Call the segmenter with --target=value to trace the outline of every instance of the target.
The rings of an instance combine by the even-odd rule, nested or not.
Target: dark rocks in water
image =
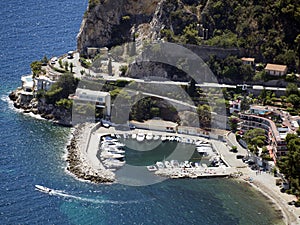
[[[9,96],[10,100],[15,101],[18,99],[18,96],[16,91],[14,91],[10,93]]]
[[[19,103],[15,102],[14,103],[14,107],[18,109],[22,108],[21,107],[21,105]]]

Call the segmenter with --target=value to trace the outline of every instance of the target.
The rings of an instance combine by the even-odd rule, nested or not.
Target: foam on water
[[[138,204],[142,202],[146,202],[148,200],[142,199],[144,200],[133,200],[121,201],[117,200],[99,199],[83,197],[78,196],[66,193],[64,190],[57,190],[51,189],[51,192],[45,192],[38,189],[37,190],[43,193],[48,194],[52,196],[57,196],[66,198],[73,199],[80,201],[92,203],[97,204],[113,204],[117,205],[132,204]],[[155,199],[150,199],[153,200]],[[45,188],[47,188],[46,186]]]

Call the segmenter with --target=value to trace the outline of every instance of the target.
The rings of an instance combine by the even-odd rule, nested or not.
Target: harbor
[[[195,137],[188,135],[173,133],[169,133],[158,131],[153,131],[137,129],[133,130],[122,131],[112,127],[108,128],[100,127],[94,133],[97,137],[98,142],[97,158],[106,170],[113,172],[121,169],[126,163],[126,155],[125,144],[127,140],[135,141],[138,147],[141,143],[151,143],[159,145],[161,143],[179,143],[194,149],[194,154],[197,154],[199,161],[195,160],[187,160],[181,161],[177,159],[164,159],[158,160],[149,165],[144,166],[149,172],[159,176],[173,179],[184,178],[189,178],[193,179],[198,178],[225,177],[232,176],[238,173],[237,169],[232,167],[226,163],[223,156],[216,147],[214,141],[199,137]],[[204,162],[200,159],[206,159]]]

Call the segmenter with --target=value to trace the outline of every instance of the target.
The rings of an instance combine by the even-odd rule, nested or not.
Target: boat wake
[[[0,99],[2,100],[0,101],[7,102],[7,103],[11,101],[10,100],[8,96],[8,95],[2,95]]]
[[[63,198],[73,199],[79,201],[88,202],[96,204],[114,204],[118,205],[131,204],[137,204],[143,202],[140,200],[133,200],[125,201],[111,200],[101,199],[97,199],[82,197],[77,196],[66,193],[64,191],[60,190],[56,190],[45,187],[38,185],[36,185],[36,190],[54,196],[65,197]],[[37,187],[38,186],[40,187]]]

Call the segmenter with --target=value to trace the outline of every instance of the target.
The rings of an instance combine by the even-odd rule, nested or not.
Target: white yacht
[[[153,134],[152,133],[148,133],[146,136],[146,140],[150,141],[151,140],[153,139]]]
[[[134,132],[131,137],[133,138],[131,139],[136,139],[137,137],[137,136]]]
[[[179,163],[177,160],[171,160],[170,162],[172,166],[172,167],[176,168],[179,167],[180,164]]]
[[[171,168],[172,166],[170,162],[168,161],[164,161],[164,164],[166,168]]]
[[[153,171],[157,171],[157,167],[154,165],[149,165],[151,166],[147,166],[148,171],[153,172]]]
[[[107,159],[103,161],[103,164],[107,167],[112,168],[116,168],[124,166],[125,162],[126,161],[122,161],[115,159]]]
[[[156,167],[157,165],[158,169],[163,169],[164,167],[164,166],[163,162],[156,162]]]
[[[125,156],[121,154],[109,152],[110,151],[103,151],[100,156],[102,157],[100,158],[109,159],[123,159]]]
[[[146,136],[142,133],[139,133],[136,138],[137,140],[137,141],[141,142],[144,141],[145,137]]]
[[[121,148],[115,147],[110,147],[108,151],[113,153],[124,154],[125,152],[126,151]]]
[[[159,135],[155,135],[153,138],[153,140],[157,141],[158,139],[159,141],[160,137]]]
[[[167,137],[166,136],[162,136],[161,139],[163,142],[167,140]]]

